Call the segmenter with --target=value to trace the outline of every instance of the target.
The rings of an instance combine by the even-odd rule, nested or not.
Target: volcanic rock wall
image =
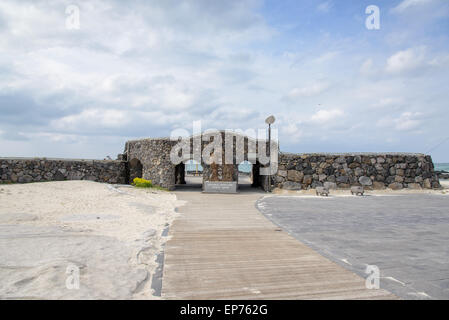
[[[276,187],[292,190],[308,189],[320,186],[326,186],[330,188],[348,188],[352,186],[363,186],[368,189],[383,189],[388,187],[395,190],[404,188],[417,189],[423,188],[428,189],[441,187],[435,173],[431,157],[421,154],[390,153],[386,154],[365,153],[351,154],[299,154],[281,153],[279,157],[279,169],[274,181]]]
[[[113,160],[83,160],[61,159],[33,158],[0,158],[0,181],[4,183],[22,183],[52,181],[75,180],[87,180],[110,183],[126,183],[126,162]]]

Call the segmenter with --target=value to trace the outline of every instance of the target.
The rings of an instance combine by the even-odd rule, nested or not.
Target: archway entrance
[[[155,186],[160,186],[169,190],[179,189],[194,185],[203,187],[198,189],[206,193],[238,193],[238,165],[245,160],[252,163],[245,162],[246,169],[240,170],[242,175],[240,184],[250,184],[254,187],[262,187],[267,190],[266,176],[260,176],[263,165],[256,163],[257,159],[269,159],[266,155],[268,148],[267,141],[255,138],[230,130],[208,130],[202,133],[176,139],[167,138],[143,139],[128,141],[126,145],[126,159],[129,159],[128,166],[129,180],[142,175],[142,164],[143,166],[143,177],[152,181]],[[270,150],[276,150],[277,146],[271,145]],[[253,172],[252,179],[248,176],[248,172]]]
[[[252,177],[251,182],[252,182],[251,186],[254,188],[258,188],[262,187],[262,183],[260,173],[260,164],[258,161],[254,164],[252,164],[252,169],[251,167],[252,173]]]
[[[175,170],[175,185],[181,185],[186,184],[185,175],[185,167],[184,163],[179,163],[181,164],[176,165]]]
[[[200,191],[202,190],[203,178],[203,167],[197,162],[193,160],[190,160],[185,163],[180,163],[175,167],[176,181],[176,190],[189,190],[196,189]]]
[[[238,166],[238,189],[242,191],[242,190],[246,190],[252,187],[253,173],[252,174],[253,168],[252,170],[253,165],[250,162],[246,161],[242,161]]]
[[[142,178],[143,172],[143,168],[142,164],[138,159],[134,158],[129,163],[129,182],[130,184],[133,182],[134,178]]]

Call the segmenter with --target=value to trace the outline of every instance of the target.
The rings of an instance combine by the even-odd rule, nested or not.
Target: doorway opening
[[[134,158],[129,163],[129,183],[132,184],[135,177],[136,178],[142,178],[143,174],[143,168],[142,164],[138,159]]]
[[[251,187],[256,188],[260,188],[262,187],[262,183],[261,179],[260,170],[261,165],[260,164],[257,160],[255,164],[252,164],[252,176],[251,183],[252,181]]]
[[[251,162],[247,161],[242,161],[238,166],[238,189],[241,190],[249,189],[252,187],[253,183],[253,165]]]
[[[176,180],[176,189],[178,190],[187,189],[191,190],[192,189],[197,189],[202,190],[203,176],[203,168],[200,163],[194,160],[189,160],[185,163],[182,163],[175,167],[178,168],[175,172],[182,172],[181,177],[182,175],[183,179]]]

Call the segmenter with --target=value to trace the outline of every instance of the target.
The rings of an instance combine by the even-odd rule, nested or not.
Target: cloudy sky
[[[263,128],[266,116],[274,113],[282,151],[296,152],[325,152],[388,151],[429,152],[436,162],[449,162],[449,0],[371,0],[367,1],[337,0],[322,1],[202,0],[114,1],[110,0],[74,1],[0,0],[0,156],[33,156],[95,158],[114,157],[123,150],[124,142],[130,138],[167,136],[176,128],[192,129],[192,121],[201,120],[203,128],[236,129]],[[380,8],[380,30],[367,30],[365,8],[373,4]],[[67,28],[67,19],[73,16],[72,11],[65,12],[69,4],[79,7],[80,29]]]

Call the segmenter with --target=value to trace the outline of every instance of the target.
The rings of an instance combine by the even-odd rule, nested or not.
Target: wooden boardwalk
[[[259,213],[254,202],[265,194],[247,192],[235,195],[225,195],[203,194],[199,191],[176,192],[177,198],[188,202],[177,210],[183,214],[171,226],[169,234],[172,238],[166,243],[162,288],[162,297],[168,299],[395,299],[396,297],[384,290],[366,290],[364,279],[325,258],[281,230]]]

